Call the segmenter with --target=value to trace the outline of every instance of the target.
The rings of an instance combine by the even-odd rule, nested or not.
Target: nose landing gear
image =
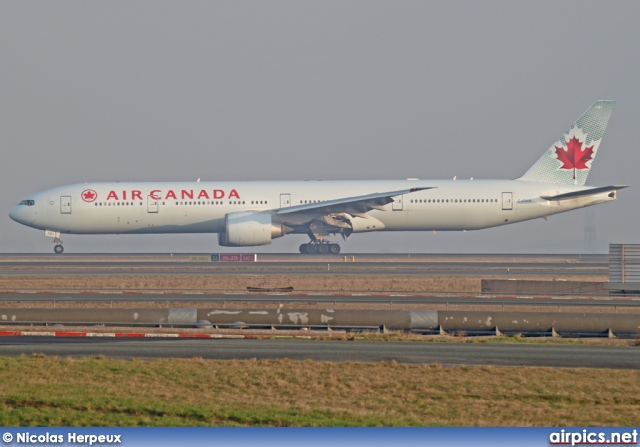
[[[55,254],[60,254],[64,252],[64,248],[62,244],[62,240],[60,238],[60,232],[50,231],[51,230],[46,230],[45,232],[45,236],[49,237],[53,237],[53,241],[51,241],[55,244],[54,249]]]

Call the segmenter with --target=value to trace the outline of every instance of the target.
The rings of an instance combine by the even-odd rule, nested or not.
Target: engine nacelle
[[[280,223],[274,223],[271,214],[250,212],[235,212],[226,214],[225,219],[225,233],[218,233],[218,245],[231,247],[250,246],[256,246],[270,244],[272,239],[284,236],[290,229]]]

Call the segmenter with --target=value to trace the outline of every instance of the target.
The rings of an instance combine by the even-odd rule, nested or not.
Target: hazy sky
[[[635,136],[640,115],[640,34],[637,23],[640,2],[564,1],[504,2],[486,1],[201,1],[153,1],[65,2],[2,1],[0,16],[0,252],[52,252],[52,245],[42,232],[19,225],[6,216],[12,206],[29,194],[55,186],[88,181],[341,179],[466,178],[514,178],[523,174],[596,99],[614,99],[618,102],[589,177],[588,185],[634,184],[613,203],[499,228],[463,233],[398,233],[355,235],[343,247],[344,251],[479,252],[607,252],[609,242],[638,242],[640,148]],[[122,251],[219,252],[215,235],[204,235],[64,236],[66,252]],[[290,235],[262,248],[243,251],[292,251],[308,237]],[[588,226],[595,227],[595,245],[584,240]]]

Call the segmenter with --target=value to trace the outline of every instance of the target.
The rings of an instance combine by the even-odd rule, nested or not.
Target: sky
[[[609,243],[640,243],[637,231],[640,212],[636,178],[640,157],[635,135],[640,114],[640,34],[637,30],[640,2],[558,1],[515,2],[505,1],[151,1],[110,1],[2,2],[0,29],[0,253],[52,253],[53,245],[43,233],[12,221],[6,213],[28,194],[56,186],[93,181],[241,181],[245,180],[515,178],[523,174],[596,99],[614,99],[618,101],[586,184],[596,186],[628,184],[615,202],[509,226],[471,232],[358,233],[342,244],[344,252],[507,253],[607,253]],[[120,252],[225,252],[213,234],[192,235],[64,235],[65,253]],[[247,252],[292,252],[309,238],[297,235],[274,240],[269,246],[240,250]]]

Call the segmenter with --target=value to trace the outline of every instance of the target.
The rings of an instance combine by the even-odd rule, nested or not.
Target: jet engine
[[[220,246],[232,247],[249,246],[256,246],[270,244],[271,240],[283,236],[293,230],[279,222],[274,222],[270,214],[251,212],[234,212],[226,214],[225,219],[225,231],[218,234],[218,242]]]

